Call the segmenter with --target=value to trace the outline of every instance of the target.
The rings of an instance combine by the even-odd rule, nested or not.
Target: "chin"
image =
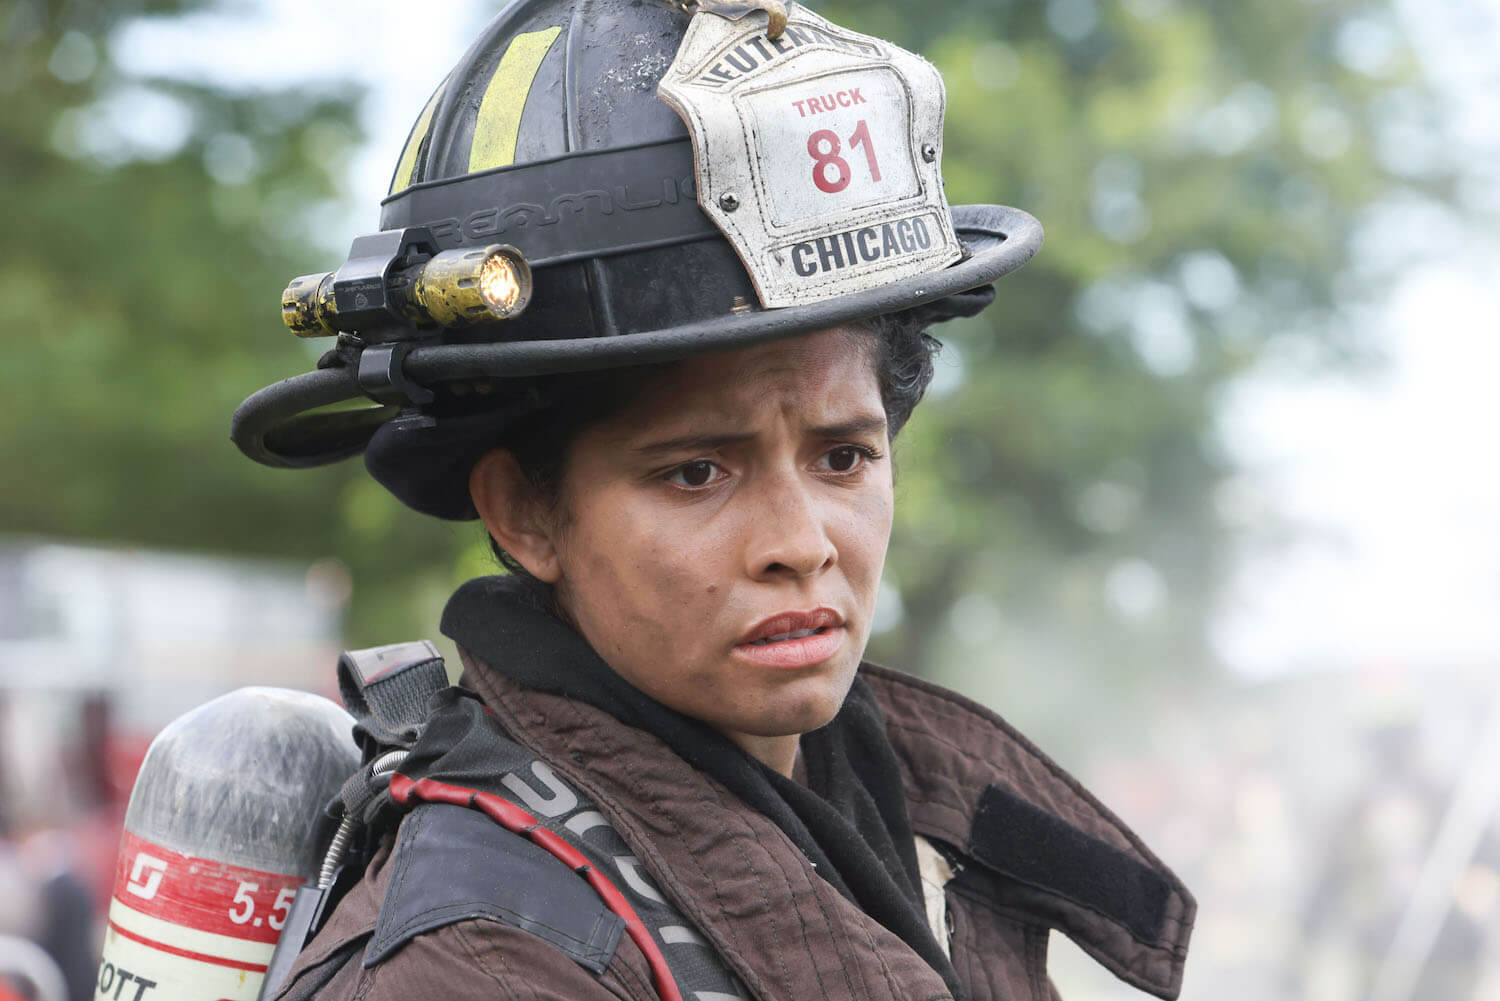
[[[777,737],[802,734],[825,726],[833,720],[842,706],[844,691],[836,695],[832,693],[784,701],[776,700],[779,704],[768,705],[751,719],[730,722],[729,725],[740,732],[759,737]]]

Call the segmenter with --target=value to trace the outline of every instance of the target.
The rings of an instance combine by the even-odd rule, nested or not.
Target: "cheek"
[[[567,530],[559,536],[558,554],[562,572],[561,592],[565,605],[595,649],[618,661],[616,668],[628,671],[629,661],[652,657],[667,649],[682,650],[699,633],[682,628],[684,623],[704,620],[723,604],[726,547],[719,531],[698,530],[677,510],[643,502],[630,491],[614,495],[606,490],[576,509]]]
[[[861,643],[868,639],[893,524],[894,510],[893,495],[887,479],[883,489],[864,490],[847,508],[835,543],[839,552],[839,563],[850,591],[861,612],[856,629]]]
[[[888,466],[881,480],[856,495],[848,509],[848,516],[842,527],[842,533],[846,538],[850,561],[862,570],[873,564],[877,577],[887,550],[894,520],[894,499]],[[840,546],[841,562],[846,547]]]

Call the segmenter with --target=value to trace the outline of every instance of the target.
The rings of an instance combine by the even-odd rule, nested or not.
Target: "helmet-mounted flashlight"
[[[444,326],[458,326],[511,318],[525,309],[531,295],[532,279],[530,268],[520,252],[510,245],[493,245],[477,250],[451,250],[438,254],[419,268],[414,285],[415,312],[429,321]]]
[[[348,331],[386,340],[379,332],[393,327],[418,326],[459,327],[508,319],[519,315],[529,303],[533,286],[531,269],[521,251],[510,245],[495,245],[435,252],[430,237],[422,230],[402,230],[362,237],[353,242],[348,261],[338,271],[297,277],[286,288],[282,297],[283,321],[299,337],[329,336]]]

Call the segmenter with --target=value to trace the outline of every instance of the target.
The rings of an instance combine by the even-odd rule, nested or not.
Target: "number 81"
[[[814,160],[812,175],[814,183],[819,190],[829,194],[838,193],[849,185],[852,175],[848,162],[840,154],[843,146],[838,135],[830,129],[820,129],[811,134],[808,139],[807,150]],[[866,120],[860,120],[849,140],[851,148],[863,146],[872,182],[881,182],[881,174]],[[830,180],[829,167],[835,168],[836,175]]]

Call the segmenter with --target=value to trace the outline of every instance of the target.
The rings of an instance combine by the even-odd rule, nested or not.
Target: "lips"
[[[787,612],[768,618],[749,630],[734,648],[734,653],[741,662],[759,667],[785,670],[814,667],[827,661],[837,653],[844,643],[845,633],[842,617],[832,609],[821,608],[808,612]]]
[[[807,612],[784,612],[766,619],[756,625],[741,638],[738,645],[753,645],[762,646],[774,643],[805,638],[824,630],[834,629],[843,625],[842,617],[834,610],[824,607]]]

